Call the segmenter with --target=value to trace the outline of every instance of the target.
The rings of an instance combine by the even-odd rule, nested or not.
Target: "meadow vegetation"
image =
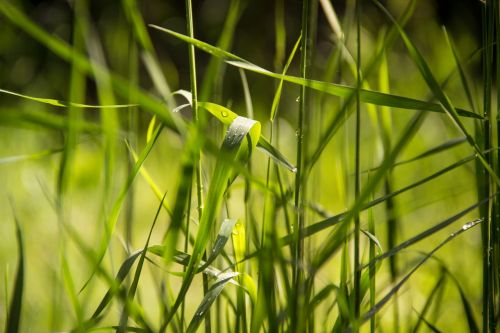
[[[497,0],[474,1],[280,0],[259,2],[246,0],[116,1],[71,0],[67,2],[0,0],[0,219],[0,272],[5,282],[0,290],[0,321],[8,332],[496,332],[500,308],[500,179],[497,81],[500,77],[500,7]]]

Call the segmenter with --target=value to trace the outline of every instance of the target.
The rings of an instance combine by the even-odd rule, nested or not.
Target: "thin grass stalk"
[[[304,279],[304,242],[302,234],[305,224],[304,206],[306,193],[306,183],[303,175],[305,163],[306,151],[305,145],[307,141],[305,138],[307,134],[306,116],[308,104],[308,98],[307,87],[302,85],[300,89],[297,133],[297,170],[295,180],[294,205],[296,212],[296,216],[293,229],[294,235],[294,253],[293,257],[294,267],[293,276],[294,294],[292,302],[291,330],[298,332],[305,330],[304,315],[303,311],[305,298],[304,292],[305,290]],[[309,32],[310,24],[310,9],[312,0],[303,0],[302,5],[302,21],[301,31],[302,35],[301,46],[300,74],[303,79],[307,78],[309,74],[310,61],[309,56],[310,46],[309,42],[310,36]]]
[[[491,249],[492,253],[490,258],[492,267],[491,270],[492,280],[491,301],[492,305],[490,309],[491,313],[490,315],[492,322],[490,326],[493,331],[496,331],[500,310],[500,250],[500,198],[498,194],[493,199],[493,210],[490,233],[491,235]],[[495,48],[496,81],[497,85],[496,90],[496,98],[497,104],[491,116],[492,130],[492,166],[497,175],[500,173],[500,165],[498,149],[500,144],[499,124],[500,106],[500,89],[497,88],[500,81],[500,44],[500,12],[499,14],[500,6],[498,0],[493,0],[494,27],[495,35],[493,39],[495,42]],[[499,186],[492,182],[493,193],[498,193]]]
[[[491,136],[491,108],[492,70],[492,55],[493,25],[492,17],[493,13],[492,0],[487,0],[483,8],[483,30],[482,34],[484,50],[483,55],[483,85],[484,89],[483,93],[484,135],[484,141],[485,149],[492,149]],[[491,331],[492,317],[491,309],[493,304],[491,298],[492,290],[490,253],[491,243],[490,233],[492,206],[491,200],[489,200],[488,209],[482,213],[485,213],[484,219],[486,223],[483,223],[481,229],[482,232],[483,266],[483,332]],[[484,191],[487,198],[491,190],[491,183],[488,175],[484,173],[482,182],[484,183]]]
[[[129,103],[130,105],[137,105],[137,96],[133,91],[133,87],[138,85],[138,68],[139,64],[138,57],[138,47],[134,37],[133,31],[129,31],[128,64],[128,68],[130,84]],[[127,194],[124,229],[125,229],[125,236],[127,247],[127,251],[130,252],[128,246],[132,244],[133,240],[133,227],[134,203],[135,195],[134,184],[132,184]],[[139,127],[138,108],[135,106],[130,106],[128,109],[128,144],[135,150],[137,150],[137,134],[139,131]],[[128,160],[127,167],[127,174],[133,173],[134,162],[132,155]]]
[[[360,143],[361,121],[361,112],[360,91],[362,82],[361,71],[361,40],[360,36],[361,24],[361,4],[360,0],[356,0],[356,32],[357,48],[356,71],[356,112],[355,145],[355,172],[354,189],[355,201],[359,197],[360,191]],[[358,332],[359,328],[357,322],[360,314],[361,300],[360,281],[361,277],[361,273],[359,269],[360,259],[360,212],[357,212],[354,218],[354,320],[354,332]]]
[[[200,119],[200,116],[198,108],[198,97],[196,71],[196,62],[195,49],[194,45],[190,44],[188,46],[189,53],[190,81],[192,99],[191,103],[193,115],[193,119],[198,133],[202,132],[204,119]],[[201,150],[199,150],[195,152],[194,163],[195,167],[194,170],[195,174],[197,202],[198,220],[200,220],[203,213],[203,195],[202,172],[202,167]],[[192,38],[194,38],[194,30],[192,6],[192,0],[186,0],[186,7],[187,27],[188,35]],[[209,310],[204,319],[205,325],[205,332],[211,333],[210,312]],[[208,277],[203,275],[203,286],[204,296],[208,291]],[[190,222],[188,218],[186,222],[188,226]],[[187,233],[185,238],[189,239],[189,234]],[[206,252],[202,257],[206,260]]]
[[[376,266],[369,266],[370,286],[369,285],[370,292],[370,296],[369,300],[370,308],[374,307],[376,299]],[[369,226],[368,226],[370,234],[376,236],[375,223],[373,216],[373,212],[371,209],[369,212]],[[369,260],[371,261],[375,258],[376,254],[376,246],[374,242],[370,242],[369,249]],[[370,320],[370,333],[374,333],[376,328],[376,316],[373,316]]]

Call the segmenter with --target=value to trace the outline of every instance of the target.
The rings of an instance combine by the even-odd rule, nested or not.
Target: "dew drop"
[[[296,102],[300,102],[300,97],[299,95],[296,99]]]
[[[227,117],[228,116],[228,112],[224,111],[221,111],[221,116],[223,117]]]

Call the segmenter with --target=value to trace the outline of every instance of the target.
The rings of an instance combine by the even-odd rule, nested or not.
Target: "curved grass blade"
[[[398,195],[428,182],[462,165],[475,159],[477,155],[473,154],[446,167],[438,171],[433,174],[407,186],[403,188],[393,192],[371,201],[367,203],[362,206],[361,210],[365,210],[370,208]],[[317,233],[327,228],[335,225],[344,220],[348,212],[344,212],[315,223],[305,228],[304,233],[305,237],[307,237]],[[282,240],[287,241],[286,237]]]
[[[473,95],[470,88],[464,66],[460,59],[458,52],[455,45],[452,40],[449,36],[447,32],[445,27],[443,25],[443,29],[447,43],[452,52],[453,56],[460,78],[460,80],[470,106],[471,110],[476,111],[476,103],[474,102]]]
[[[89,108],[126,108],[131,107],[137,105],[131,104],[127,104],[105,105],[91,105],[71,102],[67,102],[59,100],[47,98],[42,98],[30,96],[3,89],[0,89],[0,93],[2,93],[15,96],[20,97],[24,99],[35,101],[41,103],[59,107],[66,107]]]
[[[418,269],[443,246],[452,240],[457,236],[466,231],[472,228],[483,221],[482,219],[478,219],[464,224],[461,228],[454,232],[449,236],[417,263],[414,268],[403,277],[397,285],[393,287],[391,291],[385,296],[372,308],[362,317],[362,321],[364,322],[368,320],[378,312],[399,290]]]
[[[212,263],[222,251],[230,236],[237,221],[236,219],[225,219],[222,224],[213,246],[212,250],[210,254],[205,263],[198,268],[198,272],[202,271]]]
[[[292,164],[283,154],[268,141],[265,137],[261,136],[257,144],[257,148],[268,155],[270,157],[278,164],[283,166],[291,172],[296,173],[298,168]]]
[[[224,59],[228,64],[260,74],[306,87],[335,96],[346,98],[355,92],[356,88],[348,86],[298,77],[275,73],[251,63],[240,57],[204,42],[155,25],[148,25],[151,27],[171,35],[188,43],[192,44],[202,50],[214,56]],[[439,104],[428,102],[391,94],[387,94],[369,90],[360,89],[360,100],[366,103],[397,108],[418,110],[445,113],[442,106]],[[481,119],[482,117],[472,112],[460,109],[455,109],[460,116]]]
[[[198,231],[193,248],[193,253],[190,258],[182,285],[175,302],[169,314],[161,327],[160,331],[164,331],[182,302],[185,298],[187,292],[196,273],[206,247],[211,230],[219,212],[228,183],[230,184],[236,175],[233,165],[238,161],[247,161],[256,145],[259,139],[261,130],[260,123],[250,119],[242,117],[237,117],[230,125],[223,141],[220,154],[217,160],[213,177],[208,192],[206,202],[206,208],[203,212],[199,225]]]
[[[296,167],[276,148],[263,136],[261,135],[257,143],[257,147],[262,151],[268,155],[276,162],[287,168],[289,170],[293,172],[297,171]],[[229,109],[217,104],[208,102],[199,102],[198,105],[208,111],[220,121],[225,125],[229,125],[239,116]]]
[[[281,97],[282,90],[284,81],[285,80],[281,79],[276,90],[271,107],[270,120],[272,122],[274,121]],[[286,75],[287,72],[292,61],[295,56],[297,50],[298,50],[301,40],[301,36],[299,36],[299,37],[295,44],[293,48],[283,69],[282,75]]]
[[[425,319],[424,314],[420,313],[414,309],[414,310],[419,318],[419,322],[423,322],[425,324],[429,331],[436,333],[440,333],[442,332],[438,329],[427,320]]]
[[[486,203],[488,199],[483,200],[469,207],[455,215],[441,222],[411,238],[394,247],[388,251],[376,257],[369,263],[362,266],[361,269],[367,268],[372,265],[381,260],[385,259],[394,255],[406,248],[432,235],[441,230],[480,206]]]
[[[448,141],[444,143],[430,149],[416,156],[393,164],[393,167],[399,166],[419,160],[423,158],[431,156],[455,147],[467,141],[466,137],[458,137],[460,138],[455,138]],[[370,172],[379,168],[375,167],[364,172]]]
[[[240,273],[234,272],[229,272],[227,273],[222,273],[217,279],[207,292],[201,303],[195,313],[193,318],[190,323],[187,329],[187,333],[194,333],[197,329],[200,324],[207,313],[211,306],[222,291],[226,284]]]
[[[124,5],[125,13],[133,28],[133,31],[143,50],[141,54],[143,62],[151,78],[156,90],[164,100],[166,100],[168,107],[173,110],[174,108],[174,103],[172,102],[170,90],[169,86],[162,71],[152,42],[141,14],[137,6],[137,0],[121,0]]]
[[[142,250],[137,267],[135,273],[134,278],[128,292],[127,301],[124,307],[117,332],[126,332],[127,323],[129,310],[127,304],[132,301],[135,296],[139,282],[139,281],[149,245],[152,233],[158,219],[159,214],[163,205],[166,196],[166,192],[162,198],[158,208],[152,224],[149,231],[146,242]]]
[[[438,262],[442,270],[446,272],[453,282],[458,290],[460,294],[460,296],[469,327],[469,332],[476,333],[480,332],[476,321],[474,317],[474,312],[472,306],[468,300],[465,292],[462,287],[457,278],[453,273],[449,271],[444,262],[440,258],[434,257],[432,258]]]
[[[476,152],[479,160],[485,169],[490,175],[497,185],[500,185],[500,179],[496,173],[485,158],[480,148],[472,136],[468,132],[460,117],[459,113],[438,83],[427,63],[418,50],[397,22],[386,9],[376,0],[372,0],[398,29],[399,32],[411,58],[417,66],[423,78],[434,95],[438,99],[444,110],[454,123],[465,136],[469,144]]]
[[[112,207],[111,213],[107,219],[105,226],[105,233],[102,239],[98,255],[95,263],[95,267],[90,276],[82,287],[80,291],[84,289],[93,277],[102,261],[106,252],[117,222],[123,203],[132,184],[142,165],[154,146],[164,126],[159,126],[155,131],[151,140],[146,144],[128,177]]]
[[[139,172],[144,179],[146,181],[157,198],[162,201],[163,206],[171,218],[173,214],[172,211],[168,205],[164,200],[162,200],[162,195],[160,190],[158,186],[148,171],[145,166],[142,166]],[[126,143],[127,147],[133,158],[136,164],[139,158],[137,154],[127,141]],[[148,142],[151,140],[147,140]],[[153,133],[150,134],[153,135]]]
[[[415,311],[417,314],[419,319],[412,330],[413,333],[417,333],[419,328],[421,324],[425,319],[425,316],[429,310],[435,297],[437,296],[439,290],[443,289],[446,281],[445,276],[446,278],[445,271],[441,270],[438,280],[429,294],[426,299],[426,301],[420,312]]]
[[[100,66],[88,60],[86,56],[73,48],[65,42],[42,29],[28,17],[14,6],[5,1],[0,1],[0,13],[13,24],[18,27],[53,52],[62,59],[72,64],[79,69],[83,73],[89,76],[93,73],[106,74],[106,70]],[[137,97],[137,101],[140,106],[146,110],[156,115],[169,128],[178,133],[184,133],[185,129],[185,124],[182,119],[169,112],[163,103],[158,100],[138,87],[130,84],[129,81],[113,73],[109,73],[112,86],[114,90],[124,98],[128,99],[131,93]]]
[[[20,124],[38,125],[46,129],[50,129],[68,131],[69,129],[68,123],[66,117],[57,115],[53,113],[34,111],[21,112],[18,110],[10,110],[2,109],[0,112],[0,122],[3,127],[9,125],[15,127],[20,127]],[[71,124],[78,130],[93,133],[98,133],[102,131],[101,125],[79,119]]]
[[[48,156],[50,156],[61,152],[65,149],[61,148],[57,148],[59,149],[52,149],[46,150],[31,154],[19,155],[14,156],[0,157],[0,165],[3,164],[7,164],[12,163],[29,160],[34,160]]]
[[[25,261],[24,252],[24,246],[21,228],[18,220],[15,218],[16,231],[16,235],[18,248],[18,264],[14,287],[5,328],[5,333],[18,333],[21,321],[22,311],[23,296],[24,286],[24,259]]]

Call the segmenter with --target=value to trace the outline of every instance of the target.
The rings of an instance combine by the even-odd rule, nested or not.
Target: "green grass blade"
[[[249,157],[255,147],[260,136],[260,123],[250,119],[242,117],[237,117],[231,124],[224,139],[221,149],[221,154],[217,161],[213,177],[208,192],[206,202],[206,207],[200,221],[198,231],[193,248],[193,253],[190,259],[180,291],[170,313],[162,325],[161,331],[164,331],[185,297],[193,279],[206,247],[211,230],[218,214],[221,206],[228,182],[234,179],[235,173],[232,167],[235,161],[241,160],[246,161]]]
[[[465,69],[461,61],[456,47],[452,40],[449,36],[446,29],[443,26],[443,29],[446,39],[448,45],[452,52],[453,56],[460,78],[461,83],[466,95],[467,99],[470,108],[478,114],[475,101],[474,103],[473,95],[471,91],[469,82],[468,81]]]
[[[0,165],[2,164],[6,164],[19,162],[23,161],[34,160],[60,153],[63,151],[63,148],[59,148],[57,149],[50,149],[30,154],[19,155],[13,156],[0,157]]]
[[[440,333],[442,332],[438,329],[427,320],[425,319],[424,314],[420,313],[419,312],[415,310],[419,319],[419,322],[423,322],[425,324],[429,331],[436,333]]]
[[[476,220],[472,221],[465,224],[459,229],[453,233],[449,236],[436,247],[431,251],[414,266],[411,271],[406,274],[394,288],[389,292],[371,309],[363,316],[363,321],[367,321],[379,311],[399,290],[418,269],[442,247],[462,233],[472,228],[483,221],[481,218]]]
[[[174,110],[174,104],[171,97],[170,88],[164,76],[150,37],[148,33],[146,25],[138,8],[136,0],[122,0],[123,6],[128,19],[132,26],[135,36],[143,50],[141,55],[144,64],[152,80],[156,90],[167,103],[170,109]]]
[[[150,25],[151,27],[167,33],[186,42],[194,45],[200,49],[216,57],[225,59],[227,63],[236,67],[245,69],[256,73],[310,88],[322,92],[335,96],[346,98],[350,96],[355,90],[353,87],[292,76],[275,73],[251,63],[240,57],[206,43],[179,33],[154,25]],[[378,105],[404,109],[409,109],[445,113],[445,111],[440,104],[432,103],[401,96],[386,94],[374,91],[361,89],[360,94],[360,98],[362,102]],[[479,119],[483,119],[481,116],[469,111],[459,109],[455,109],[460,116]]]
[[[149,141],[141,152],[138,159],[134,165],[126,181],[123,185],[117,198],[114,202],[109,216],[107,219],[105,227],[105,233],[101,241],[100,247],[95,266],[96,266],[87,280],[82,287],[81,290],[85,288],[96,272],[101,263],[108,248],[113,233],[117,223],[120,212],[129,190],[142,165],[151,151],[155,144],[164,126],[159,126],[155,131],[152,140]]]
[[[157,221],[166,196],[166,192],[162,198],[151,226],[148,234],[147,239],[141,253],[137,266],[132,284],[130,286],[127,297],[127,301],[124,307],[117,332],[126,332],[127,323],[128,317],[128,303],[132,301],[135,296],[138,287],[139,281],[149,245],[153,230],[155,226]]]
[[[25,273],[25,259],[24,246],[21,228],[19,223],[16,218],[16,234],[18,250],[18,266],[11,301],[9,308],[8,317],[6,321],[5,332],[8,333],[15,333],[19,332],[21,322],[22,312],[23,295],[24,291]]]
[[[68,131],[69,129],[68,123],[66,117],[54,114],[50,112],[30,111],[21,112],[18,110],[12,110],[2,109],[0,112],[0,121],[3,126],[7,126],[25,128],[40,128],[50,130],[57,130]],[[101,132],[102,130],[100,125],[87,121],[81,120],[73,121],[73,126],[80,131],[82,131],[94,134]]]
[[[418,320],[417,322],[412,330],[413,333],[417,333],[419,329],[419,328],[423,321],[425,316],[429,310],[431,306],[434,299],[438,293],[438,291],[445,287],[446,278],[445,272],[443,269],[440,273],[439,278],[431,291],[427,297],[425,303],[420,312],[417,312],[418,316]]]
[[[95,71],[101,74],[105,73],[105,69],[90,61],[82,54],[60,39],[48,33],[33,22],[24,14],[15,7],[7,2],[3,1],[0,4],[0,13],[13,24],[25,31],[29,35],[53,52],[59,57],[64,60],[71,63],[88,76]],[[137,87],[129,84],[129,81],[122,78],[117,75],[110,73],[110,79],[114,89],[124,98],[128,99],[131,93],[135,95],[140,106],[158,116],[164,123],[168,127],[177,132],[184,133],[185,126],[181,119],[170,113],[163,103]]]
[[[218,233],[211,252],[210,252],[209,256],[206,261],[198,270],[199,272],[202,271],[212,263],[222,251],[230,236],[237,221],[236,219],[225,219],[222,224]]]
[[[257,147],[268,155],[276,162],[281,165],[285,167],[292,172],[296,172],[296,167],[276,148],[263,136],[261,135],[258,140]],[[225,125],[229,125],[239,116],[229,109],[217,104],[208,102],[199,102],[199,106],[205,109],[211,113],[215,117]],[[190,96],[186,95],[187,99]]]
[[[477,203],[458,213],[450,217],[428,229],[409,239],[394,247],[388,251],[376,257],[369,263],[360,267],[363,269],[369,266],[374,264],[379,261],[385,259],[394,255],[398,253],[404,249],[432,235],[446,227],[480,206],[486,203],[486,199],[481,202]]]
[[[3,89],[0,89],[0,93],[11,95],[25,99],[45,104],[53,106],[62,107],[93,108],[93,109],[98,108],[127,108],[136,105],[130,104],[124,104],[102,105],[92,105],[72,102],[68,102],[54,99],[46,98],[42,98],[30,96]]]
[[[206,314],[210,308],[222,291],[227,284],[229,282],[239,274],[234,272],[230,272],[228,273],[222,273],[210,288],[206,294],[198,308],[195,313],[193,318],[190,323],[187,329],[187,333],[194,333],[197,329],[203,320]]]
[[[283,87],[284,80],[282,79],[281,79],[276,90],[273,100],[271,108],[270,119],[271,122],[273,122],[276,116],[276,112],[277,112],[280,100]],[[294,46],[292,50],[284,67],[282,74],[286,75],[293,59],[300,45],[301,40],[301,36],[300,35]]]
[[[417,161],[424,158],[446,151],[455,147],[465,142],[466,142],[466,138],[462,137],[458,137],[460,138],[455,138],[445,142],[424,152],[413,157],[399,162],[394,163],[393,167],[398,166]],[[370,172],[375,170],[379,167],[375,167],[364,172]]]
[[[500,179],[483,155],[480,148],[473,138],[468,132],[460,117],[460,115],[456,108],[455,108],[446,94],[441,88],[428,65],[423,57],[397,22],[383,6],[376,0],[372,0],[395,25],[398,29],[404,43],[412,59],[418,67],[423,78],[434,95],[439,101],[453,122],[465,136],[468,142],[478,155],[479,160],[485,169],[490,175],[497,185],[500,185]]]

